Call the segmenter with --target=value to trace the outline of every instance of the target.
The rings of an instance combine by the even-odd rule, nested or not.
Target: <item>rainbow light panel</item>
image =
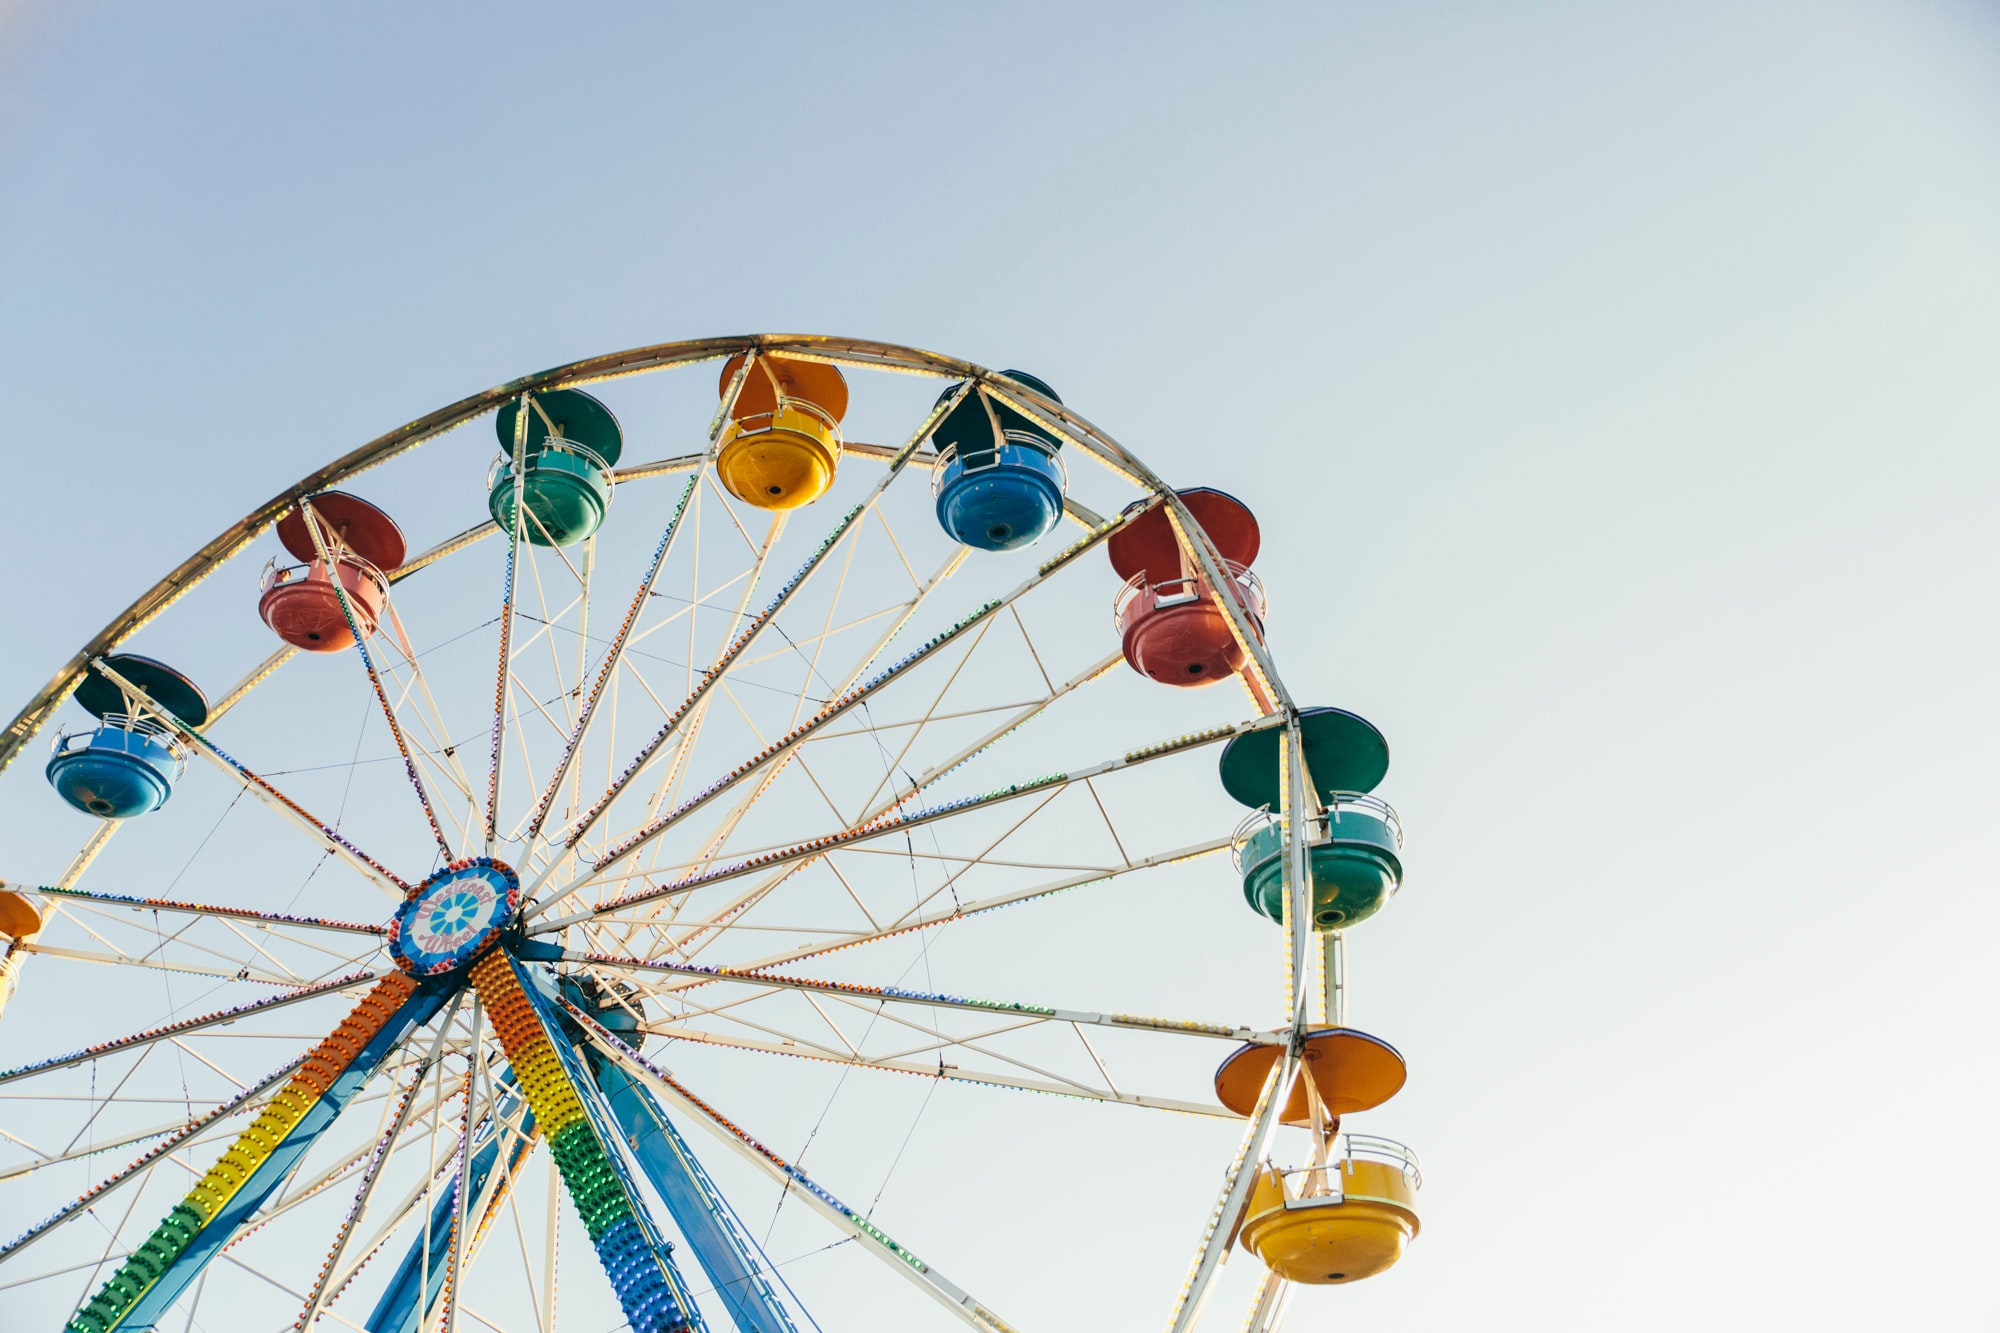
[[[587,1108],[569,1064],[551,1033],[541,1005],[528,991],[513,959],[497,948],[471,968],[471,976],[518,1081],[549,1144],[557,1167],[634,1333],[673,1333],[698,1327],[695,1309],[661,1239],[657,1236],[624,1171]]]
[[[284,1088],[273,1097],[240,1136],[89,1302],[74,1314],[66,1327],[74,1333],[106,1333],[121,1326],[146,1294],[167,1274],[208,1227],[226,1214],[230,1231],[256,1204],[259,1198],[245,1198],[246,1207],[230,1208],[238,1195],[390,1022],[417,990],[418,982],[402,973],[391,973],[371,988],[342,1023],[315,1047]]]

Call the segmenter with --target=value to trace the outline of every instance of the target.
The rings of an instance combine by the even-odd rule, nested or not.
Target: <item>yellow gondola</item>
[[[755,356],[730,411],[731,419],[721,439],[716,465],[719,478],[731,493],[748,504],[771,511],[791,510],[812,503],[830,488],[836,473],[841,447],[840,424],[848,405],[848,387],[840,369],[830,364],[768,353]],[[725,396],[743,361],[742,355],[730,359],[721,372],[720,390]]]

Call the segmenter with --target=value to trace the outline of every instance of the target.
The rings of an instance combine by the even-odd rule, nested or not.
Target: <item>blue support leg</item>
[[[244,1227],[411,1030],[429,1021],[446,1000],[449,990],[423,988],[397,972],[377,983],[331,1036],[313,1049],[298,1071],[183,1200],[67,1324],[70,1333],[135,1333],[152,1328],[214,1257]]]
[[[647,1089],[609,1061],[591,1060],[598,1086],[637,1162],[665,1203],[740,1333],[796,1333],[795,1326],[763,1275],[764,1267],[753,1255],[751,1244],[737,1226],[721,1194]]]

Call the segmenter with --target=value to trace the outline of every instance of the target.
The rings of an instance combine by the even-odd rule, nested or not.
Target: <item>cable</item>
[[[872,1214],[885,1192],[890,1179],[903,1157],[926,1110],[937,1088],[943,1081],[941,1077],[932,1081],[903,1141],[885,1174],[881,1183],[864,1216],[864,1221],[872,1220]]]

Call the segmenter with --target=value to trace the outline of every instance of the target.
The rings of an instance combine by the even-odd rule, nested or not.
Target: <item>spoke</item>
[[[274,1097],[117,1271],[72,1317],[80,1327],[150,1329],[223,1246],[243,1231],[367,1082],[399,1049],[412,1026],[426,1022],[445,997],[420,990],[416,982],[400,972],[383,977],[328,1036],[309,1051],[281,1095]]]
[[[1213,1279],[1226,1262],[1256,1177],[1256,1164],[1261,1161],[1298,1068],[1297,1055],[1288,1045],[1282,1057],[1274,1062],[1250,1116],[1247,1131],[1224,1176],[1221,1193],[1207,1223],[1195,1257],[1170,1317],[1169,1333],[1192,1333],[1211,1292]]]
[[[272,956],[269,951],[250,941],[239,924],[224,919],[216,922],[226,934],[248,946],[249,953],[272,966],[271,973],[252,973],[248,959],[187,936],[204,918],[190,917],[169,936],[155,931],[143,953],[119,945],[85,918],[99,918],[111,929],[113,922],[130,927],[131,923],[119,921],[108,911],[96,905],[57,903],[35,940],[21,947],[28,952],[39,950],[59,955],[66,951],[41,944],[39,937],[57,917],[68,921],[110,952],[104,956],[78,950],[68,950],[66,955],[82,960],[161,968],[300,986],[318,978],[304,977]],[[168,946],[176,945],[231,965],[233,970],[169,962],[165,957]],[[293,941],[289,942],[351,966],[358,961],[350,955]]]
[[[920,809],[759,855],[712,870],[608,900],[592,908],[537,925],[529,934],[544,934],[621,910],[785,864],[819,857],[834,849],[904,831],[978,809],[986,809],[1030,795],[1054,793],[1074,783],[1136,766],[1279,724],[1281,716],[1216,727],[1132,751],[1122,757],[1068,773],[1051,774],[928,809]]]
[[[710,598],[741,581],[742,587],[723,640],[733,640],[742,626],[767,563],[789,519],[785,512],[774,513],[761,543],[754,541],[738,522],[737,530],[755,553],[750,568],[709,593]],[[656,818],[662,804],[677,793],[714,696],[706,693],[685,711],[674,749],[674,758],[647,805],[646,819]],[[662,712],[671,712],[628,655],[623,666]],[[566,842],[560,854],[550,859],[536,883],[544,882],[565,866],[574,848]],[[689,649],[687,669],[692,677],[696,620],[688,615]],[[686,609],[690,612],[707,601],[698,597]],[[527,910],[537,910],[531,894]],[[712,488],[716,484],[711,473],[706,478]],[[698,568],[693,573],[698,582]]]
[[[918,585],[911,599],[882,614],[895,614],[893,622],[883,629],[849,674],[830,694],[837,700],[852,692],[871,664],[917,613],[929,595],[956,571],[965,557],[965,548],[960,548],[947,558],[930,579]],[[718,855],[737,825],[776,780],[788,762],[798,752],[795,746],[786,749],[764,768],[758,783],[721,822],[709,840],[696,864],[706,866]],[[572,890],[599,878],[594,876],[570,886]],[[559,897],[549,903],[552,907],[561,902]]]
[[[826,557],[853,530],[862,516],[872,507],[950,408],[963,396],[963,390],[934,408],[886,469],[883,477],[863,500],[854,506],[752,623],[735,637],[687,698],[568,835],[564,852],[543,871],[527,894],[531,900],[566,861],[627,786],[650,764],[688,716],[744,655]]]
[[[189,1122],[183,1117],[109,1140],[91,1142],[82,1147],[73,1147],[55,1154],[41,1153],[21,1138],[0,1128],[0,1135],[30,1151],[38,1153],[38,1160],[19,1164],[0,1171],[0,1182],[19,1178],[49,1166],[124,1148],[184,1129]],[[195,1143],[204,1142],[198,1138]]]
[[[290,1060],[256,1084],[217,1106],[201,1117],[186,1123],[183,1129],[145,1153],[126,1168],[101,1182],[0,1249],[0,1260],[4,1260],[79,1213],[90,1209],[116,1189],[149,1170],[205,1128],[244,1109],[264,1093],[293,1075],[308,1059],[309,1052]]]
[[[823,727],[858,706],[970,630],[983,626],[996,612],[1009,607],[1133,516],[1129,514],[1119,522],[1094,533],[1042,566],[1035,575],[998,600],[987,603],[863,685],[846,691],[809,720],[731,771],[729,775],[665,815],[651,821],[605,852],[592,869],[599,876],[681,821],[750,776],[783,759]],[[722,676],[714,675],[700,688],[704,691]]]
[[[77,1065],[163,1040],[238,1021],[246,1017],[326,995],[344,992],[380,980],[382,973],[365,973],[352,975],[209,1014],[146,1030],[63,1055],[0,1072],[0,1084]]]
[[[371,1236],[334,1274],[329,1284],[337,1296],[360,1268],[369,1261],[419,1207],[427,1208],[439,1183],[440,1171],[434,1157],[428,1162],[428,1173],[412,1187]],[[417,1113],[418,1118],[443,1102],[443,1097],[432,1098],[432,1105]],[[433,1144],[432,1129],[428,1127],[422,1132],[428,1150]],[[442,1082],[442,1070],[438,1069],[439,1081]],[[419,1244],[424,1243],[420,1234]]]
[[[431,1068],[439,1060],[457,1006],[455,1001],[452,1009],[438,1025],[438,1032],[425,1056],[418,1064],[408,1086],[397,1103],[392,1122],[378,1140],[362,1182],[297,1324],[300,1330],[310,1330],[329,1299],[338,1292],[329,1281],[339,1269],[345,1251],[356,1229],[365,1216],[371,1197],[395,1144],[409,1120],[418,1093]]]
[[[461,827],[454,813],[453,820],[469,847],[472,826],[479,821],[478,802],[470,775],[459,758],[449,730],[391,595],[384,600],[384,610],[395,633],[394,642],[403,657],[411,679],[429,711],[428,718],[418,709],[417,720],[429,734],[436,751],[432,753],[429,747],[420,747],[420,751],[458,791],[468,805],[467,821]],[[404,700],[408,698],[409,688],[407,684],[403,691]]]
[[[517,572],[525,528],[525,462],[532,398],[524,392],[517,401],[512,459],[514,486],[511,534],[506,563],[500,633],[484,837],[485,856],[493,857],[498,839],[498,824],[502,779],[503,745],[510,694],[512,628],[515,610]]]
[[[221,1259],[261,1280],[296,1301],[305,1301],[305,1294],[285,1283],[279,1281],[238,1257],[225,1251],[219,1255]],[[360,1333],[368,1333],[335,1311],[326,1311],[328,1315]]]
[[[634,1077],[666,1097],[690,1119],[781,1185],[788,1195],[795,1196],[892,1267],[968,1325],[982,1333],[1015,1333],[1012,1326],[945,1276],[808,1177],[799,1167],[779,1157],[664,1071],[623,1045],[588,1015],[564,1002],[565,1009],[582,1027],[589,1042]]]
[[[907,786],[874,805],[845,832],[858,833],[901,806],[957,768],[1038,716],[1058,699],[1111,670],[1122,661],[1122,654],[1113,653],[1037,701],[1021,705],[1015,713],[974,741],[929,768]],[[709,931],[727,925],[816,858],[798,858],[741,895],[709,923],[682,934],[673,946],[676,952],[687,952],[687,946]],[[919,734],[914,730],[885,772],[892,774]],[[868,799],[874,800],[880,783]]]
[[[411,886],[260,776],[223,751],[200,732],[179,721],[99,658],[91,662],[97,670],[136,698],[140,699],[152,714],[222,770],[236,779],[250,794],[311,835],[322,848],[336,855],[383,891],[400,900]]]
[[[1276,1333],[1283,1320],[1296,1286],[1267,1269],[1260,1281],[1243,1328],[1243,1333]]]
[[[713,1016],[779,1039],[781,1046],[809,1045],[815,1050],[864,1065],[908,1063],[908,1068],[923,1069],[911,1062],[921,1055],[947,1070],[965,1072],[961,1066],[945,1065],[941,1053],[954,1046],[1001,1062],[1077,1094],[1101,1100],[1119,1101],[1124,1095],[1107,1079],[1103,1089],[1040,1065],[1002,1053],[985,1044],[993,1039],[1042,1025],[1043,1019],[1024,1018],[974,1033],[948,1037],[934,1025],[916,1024],[877,1000],[872,1007],[861,1001],[842,996],[828,997],[869,1017],[871,1024],[885,1020],[891,1027],[925,1039],[917,1045],[865,1057],[837,1026],[819,999],[806,995],[808,1004],[846,1050],[840,1052],[784,1029],[743,1017],[742,1010],[748,1000],[690,1010],[689,1017]],[[1163,1099],[1140,1098],[1133,1104],[1146,1105]],[[974,1070],[972,1077],[988,1077]],[[660,1031],[659,1023],[647,1030]]]
[[[567,744],[544,791],[526,833],[529,855],[532,851],[577,751],[580,749],[608,681],[613,677],[637,622],[680,532],[684,515],[701,482],[703,473],[698,463],[666,525],[646,573],[620,627],[606,651],[597,678],[583,704]],[[724,392],[721,407],[711,424],[708,447],[711,454],[723,425],[747,377],[753,358],[746,357]]]
[[[337,562],[327,543],[328,534],[322,531],[322,521],[308,500],[301,500],[301,509],[306,528],[322,566],[329,571],[331,586],[396,746],[405,766],[406,773],[441,852],[447,860],[452,859],[453,851],[439,823],[429,795],[368,647],[360,622],[356,617]]]
[[[891,987],[876,987],[795,977],[730,968],[661,962],[567,949],[562,956],[564,961],[631,972],[645,972],[798,991],[847,996],[870,1001],[892,1001],[941,1008],[1003,1014],[1058,1022],[1207,1037],[1239,1043],[1284,1044],[1286,1035],[1235,1024],[1221,1024],[1116,1013],[1102,1013],[1013,1002],[977,999]]]
[[[961,547],[950,554],[927,580],[917,582],[910,598],[877,614],[894,616],[836,687],[827,692],[830,699],[838,700],[853,692],[872,665],[922,608],[930,595],[960,568],[967,552]],[[702,858],[704,863],[717,855],[738,823],[770,787],[797,749],[791,746],[765,767],[758,785],[744,797],[711,838]],[[818,661],[827,635],[815,636],[815,648],[791,719],[794,726],[806,700],[805,690],[818,675]],[[837,594],[828,609],[828,621],[839,605]],[[791,642],[785,651],[797,654],[800,645]],[[843,569],[842,586],[846,583]]]
[[[24,953],[113,966],[142,967],[166,972],[252,982],[280,986],[294,986],[300,984],[300,978],[278,976],[241,967],[235,970],[187,964],[175,964],[118,953],[102,953],[43,944],[38,941],[15,946]]]
[[[1235,1113],[1215,1104],[1142,1094],[1093,1089],[1082,1084],[1021,1077],[1004,1073],[976,1071],[891,1057],[873,1058],[852,1056],[793,1037],[776,1040],[728,1036],[660,1022],[643,1028],[649,1035],[765,1054],[773,1054],[846,1066],[1002,1089],[1030,1092],[1215,1118],[1236,1119]],[[942,1045],[964,1044],[944,1038]]]
[[[470,1019],[472,1038],[472,1065],[468,1071],[458,1156],[458,1168],[453,1220],[449,1248],[449,1262],[445,1278],[445,1298],[444,1333],[455,1333],[458,1313],[462,1302],[462,1280],[467,1260],[466,1255],[472,1185],[473,1140],[479,1121],[476,1103],[481,1079],[485,1072],[485,1047],[479,1039],[483,1017],[482,997],[474,993]],[[497,1111],[497,1105],[489,1097],[489,1106]]]
[[[163,911],[189,914],[207,918],[248,921],[281,928],[308,928],[381,937],[387,934],[387,928],[381,925],[257,911],[251,909],[149,897],[145,898],[99,892],[89,892],[61,886],[11,886],[0,880],[0,887],[13,887],[60,900],[123,907],[154,912]]]

